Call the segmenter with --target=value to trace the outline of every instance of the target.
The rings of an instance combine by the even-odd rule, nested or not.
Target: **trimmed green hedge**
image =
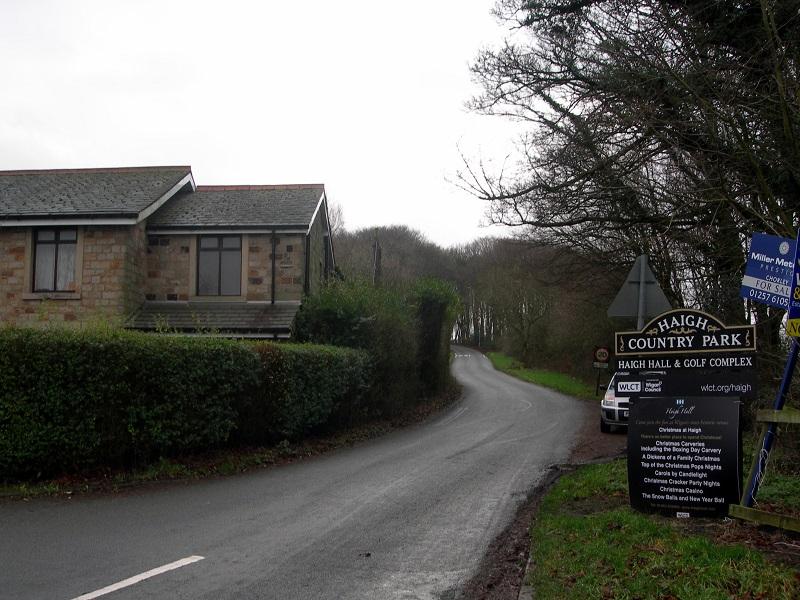
[[[123,331],[7,328],[0,330],[0,477],[26,478],[98,467],[143,463],[158,456],[202,450],[224,444],[237,423],[236,403],[253,394],[258,385],[259,357],[243,344],[219,339],[157,336]]]
[[[296,438],[314,430],[349,424],[360,417],[366,409],[365,404],[372,377],[372,365],[367,352],[339,347],[305,344],[258,343],[254,345],[262,362],[260,391],[243,413],[241,435],[244,442],[257,443],[286,438]]]
[[[366,352],[349,349],[307,345],[245,342],[203,337],[168,336],[104,329],[93,330],[0,328],[0,480],[36,478],[108,467],[138,466],[160,457],[203,451],[224,445],[272,441],[299,436],[310,431],[346,424],[367,411],[365,393],[372,384],[372,363]]]

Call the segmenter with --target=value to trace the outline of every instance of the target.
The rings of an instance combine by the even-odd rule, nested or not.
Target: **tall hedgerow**
[[[367,350],[375,366],[371,405],[384,414],[391,414],[416,403],[424,395],[441,390],[447,381],[450,332],[458,300],[450,284],[433,280],[422,280],[407,290],[375,286],[363,280],[338,281],[330,282],[318,295],[306,300],[295,318],[294,336],[299,341],[348,346]]]
[[[459,296],[455,288],[451,283],[431,278],[425,278],[417,281],[412,288],[410,294],[416,310],[418,331],[418,363],[420,382],[424,391],[429,394],[438,392],[445,388],[450,379],[449,362],[450,340],[452,336],[454,321],[461,309]]]

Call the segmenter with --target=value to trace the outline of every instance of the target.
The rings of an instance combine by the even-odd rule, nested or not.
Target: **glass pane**
[[[37,233],[37,241],[51,241],[55,240],[55,230],[38,230]]]
[[[43,290],[52,290],[54,281],[55,253],[55,244],[39,244],[36,248],[36,257],[34,269],[34,291]]]
[[[198,254],[198,295],[219,295],[219,252],[202,252]]]
[[[218,248],[218,238],[214,237],[200,237],[200,248]]]
[[[58,253],[56,285],[56,290],[61,291],[73,291],[75,288],[75,258],[76,248],[75,244],[59,244],[58,249]]]
[[[59,240],[64,241],[76,241],[77,237],[77,231],[72,229],[67,230],[61,230],[59,233]]]
[[[221,295],[240,295],[241,266],[241,252],[221,252],[222,262]]]
[[[223,238],[223,248],[240,248],[241,244],[241,238],[238,236],[227,236]]]

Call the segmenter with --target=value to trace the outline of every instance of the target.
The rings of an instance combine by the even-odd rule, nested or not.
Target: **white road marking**
[[[179,560],[153,569],[90,593],[84,594],[71,600],[90,600],[136,584],[142,581],[164,573],[173,570],[177,569],[202,560],[206,557],[200,556],[190,556]]]

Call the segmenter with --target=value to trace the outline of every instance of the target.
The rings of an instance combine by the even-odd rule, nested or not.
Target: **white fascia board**
[[[197,189],[191,172],[190,172],[185,176],[158,199],[139,213],[135,222],[138,223],[144,220],[157,210],[168,200],[187,184],[191,185],[193,192]]]
[[[52,219],[17,219],[0,221],[0,227],[57,227],[61,226],[100,225],[134,225],[138,222],[136,218],[115,218],[103,217],[95,218],[88,217],[84,218]]]
[[[336,263],[330,227],[327,199],[324,190],[320,200],[320,201],[312,217],[310,226],[306,235],[310,235],[311,229],[321,206],[324,207],[327,229],[324,233],[324,236],[328,237],[331,250],[331,255],[334,268]]]
[[[313,226],[315,220],[319,212],[319,211],[325,200],[325,194],[324,190],[318,202],[309,224],[308,229],[305,233],[306,235],[310,235],[311,230]]]
[[[301,229],[246,229],[204,229],[200,228],[194,229],[186,229],[154,228],[146,230],[148,235],[211,235],[270,234],[274,233],[278,236],[284,234],[306,234],[306,231]]]

